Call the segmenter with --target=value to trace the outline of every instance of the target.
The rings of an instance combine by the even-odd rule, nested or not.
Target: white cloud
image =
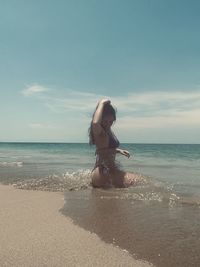
[[[87,131],[91,118],[91,116],[99,100],[105,97],[111,99],[111,103],[118,109],[117,118],[117,123],[115,127],[116,131],[123,135],[129,133],[129,135],[137,131],[139,132],[156,131],[160,129],[162,132],[167,131],[175,129],[186,129],[195,128],[200,129],[200,91],[193,91],[183,92],[179,91],[161,92],[156,91],[151,93],[147,92],[136,92],[121,96],[110,97],[92,93],[69,90],[54,90],[36,85],[38,86],[28,88],[25,95],[33,95],[37,99],[52,112],[55,117],[57,113],[64,113],[64,122],[67,126],[62,128],[65,132],[69,133],[69,124],[72,132],[80,133],[80,124],[82,131]],[[33,123],[29,125],[32,129],[48,129],[58,128],[51,125],[37,123]],[[38,94],[45,91],[45,94]]]
[[[93,112],[98,101],[103,98],[110,98],[113,104],[117,109],[120,117],[125,117],[128,115],[140,118],[158,117],[163,116],[168,117],[177,116],[185,116],[192,111],[194,116],[199,109],[200,111],[200,91],[194,91],[182,92],[178,91],[162,92],[157,91],[149,93],[150,92],[140,92],[130,93],[126,95],[111,97],[85,92],[81,92],[68,89],[64,91],[58,90],[54,90],[38,85],[34,85],[22,91],[25,96],[34,96],[42,101],[45,106],[55,113],[72,112],[80,112],[82,113]],[[44,94],[39,94],[43,92],[47,92]]]
[[[45,87],[38,85],[35,85],[31,86],[21,91],[21,93],[25,96],[30,96],[37,95],[43,92],[49,91],[49,89]]]
[[[183,92],[177,91],[179,92],[153,92],[149,93],[147,92],[140,93],[130,93],[129,95],[121,97],[114,97],[113,102],[115,103],[119,110],[122,110],[122,112],[132,112],[135,116],[139,117],[143,117],[143,114],[151,116],[151,115],[155,116],[159,116],[161,114],[172,115],[178,111],[192,110],[200,107],[200,92],[195,91],[191,92]]]
[[[28,126],[32,129],[38,129],[36,130],[41,129],[58,129],[58,127],[59,126],[50,124],[42,123],[30,123]]]
[[[200,109],[198,110],[194,110],[186,112],[177,112],[172,114],[168,116],[160,116],[140,117],[142,118],[131,116],[126,116],[118,119],[118,128],[126,130],[144,129],[159,128],[167,128],[187,126],[189,127],[191,126],[195,126],[195,125],[200,127],[200,122],[199,124],[200,118]]]

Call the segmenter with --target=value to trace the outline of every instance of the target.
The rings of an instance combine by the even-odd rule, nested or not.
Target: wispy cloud
[[[58,125],[55,125],[43,123],[30,123],[28,126],[32,129],[38,129],[36,130],[41,129],[41,130],[46,129],[44,130],[52,129],[50,130],[54,129],[58,129]]]
[[[161,114],[167,116],[172,116],[177,114],[177,112],[184,112],[193,110],[200,109],[200,92],[194,91],[190,92],[184,92],[158,92],[144,93],[146,92],[140,93],[132,93],[126,96],[120,97],[115,97],[114,102],[120,111],[121,109],[122,112],[129,113],[131,112],[134,116],[139,117],[160,116]]]
[[[133,132],[138,129],[142,130],[143,129],[155,129],[157,128],[170,130],[170,128],[173,132],[173,128],[182,127],[199,126],[200,110],[191,110],[193,111],[181,112],[177,112],[172,114],[168,116],[163,115],[157,116],[142,117],[126,116],[122,117],[118,119],[118,128],[124,130],[132,131]]]
[[[92,115],[98,101],[103,98],[109,98],[111,102],[117,109],[117,122],[113,129],[120,139],[140,141],[160,141],[164,142],[167,140],[171,141],[175,140],[172,132],[176,132],[176,139],[189,142],[199,142],[197,137],[200,130],[200,125],[199,121],[200,115],[200,91],[190,90],[182,92],[169,90],[171,91],[137,92],[133,92],[119,96],[113,96],[96,94],[87,92],[83,92],[67,89],[54,89],[38,85],[34,85],[23,90],[24,97],[28,96],[32,98],[32,101],[38,101],[38,105],[43,105],[47,111],[41,119],[33,116],[28,126],[36,135],[45,138],[47,136],[53,140],[57,138],[61,140],[78,140],[87,141],[87,130],[89,126]],[[171,133],[171,139],[167,138]]]
[[[30,86],[20,92],[25,96],[30,96],[37,95],[43,92],[49,91],[49,89],[45,87],[38,85],[34,85]]]
[[[117,97],[113,100],[120,111],[118,121],[118,129],[124,132],[130,132],[134,133],[136,130],[159,129],[165,129],[167,131],[179,128],[179,129],[187,127],[189,128],[194,126],[196,127],[200,127],[199,119],[200,117],[200,92],[194,91],[190,92],[159,92],[130,94],[129,96],[121,98],[122,97]]]
[[[200,115],[200,91],[192,91],[184,92],[178,91],[162,92],[156,91],[154,92],[138,92],[132,93],[122,96],[111,97],[111,100],[114,106],[117,107],[118,113],[118,119],[120,122],[120,128],[143,128],[162,127],[176,125],[185,125],[198,124]],[[24,90],[24,95],[27,96],[27,95],[39,98],[48,109],[55,113],[60,113],[73,114],[74,117],[79,116],[89,118],[94,110],[99,99],[105,98],[110,98],[110,97],[86,92],[82,92],[71,90],[53,90],[37,85],[38,86],[33,86]],[[36,127],[40,128],[42,126],[33,124],[31,128]],[[40,92],[45,92],[45,94],[37,94]]]
[[[63,90],[57,90],[38,85],[34,85],[23,90],[21,92],[25,97],[27,96],[35,98],[41,100],[46,107],[53,112],[57,113],[72,112],[85,112],[89,111],[94,110],[95,106],[99,99],[103,98],[104,96],[86,92],[81,92],[69,89]]]

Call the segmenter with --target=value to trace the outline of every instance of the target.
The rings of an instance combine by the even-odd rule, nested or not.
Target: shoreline
[[[8,266],[12,267],[23,266],[29,267],[30,266],[111,266],[131,266],[142,267],[153,266],[147,262],[135,259],[127,252],[112,244],[108,244],[104,242],[95,234],[85,230],[74,224],[70,218],[63,215],[60,211],[64,204],[64,195],[60,192],[34,191],[17,189],[10,185],[0,185],[0,267]]]

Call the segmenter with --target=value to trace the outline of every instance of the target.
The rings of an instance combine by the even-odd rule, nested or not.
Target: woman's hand
[[[108,99],[103,99],[99,101],[99,104],[105,105],[103,104],[110,104],[112,102]]]
[[[129,158],[130,156],[130,154],[127,150],[117,149],[117,152]]]

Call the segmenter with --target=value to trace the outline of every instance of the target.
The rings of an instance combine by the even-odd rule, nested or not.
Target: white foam
[[[79,170],[75,172],[67,172],[62,175],[63,176],[56,175],[56,174],[44,177],[36,178],[24,181],[18,182],[14,185],[18,188],[25,189],[43,190],[52,191],[63,191],[67,189],[70,190],[76,190],[85,189],[89,187],[90,183],[90,176],[91,170]]]
[[[23,166],[23,162],[16,161],[18,162],[0,162],[0,167],[22,167]]]

